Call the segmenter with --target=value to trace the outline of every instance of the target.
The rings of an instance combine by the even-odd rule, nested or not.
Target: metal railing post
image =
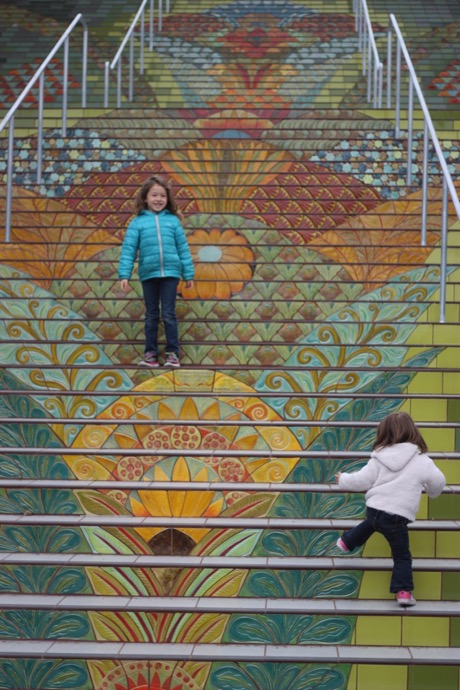
[[[391,26],[389,26],[387,33],[387,108],[390,109],[391,108],[392,84],[392,35]]]
[[[63,91],[62,114],[62,136],[65,137],[67,133],[67,116],[68,94],[68,73],[69,51],[69,38],[67,37],[64,43],[64,61],[63,84]]]
[[[121,106],[121,98],[122,76],[122,57],[120,56],[118,64],[117,75],[117,107],[120,108]]]
[[[43,120],[44,98],[44,72],[40,75],[39,84],[38,116],[37,148],[37,177],[36,175],[37,184],[40,184],[42,179],[42,163],[43,141]]]
[[[134,42],[133,35],[132,33],[130,38],[129,55],[129,81],[128,100],[131,102],[133,99],[133,89],[134,67]]]
[[[142,76],[144,73],[144,51],[145,29],[145,12],[146,11],[142,10],[141,18],[140,37],[140,58],[139,56],[140,64],[139,71]]]
[[[150,0],[150,15],[149,36],[149,48],[151,52],[153,50],[154,32],[154,0]]]
[[[12,192],[13,161],[14,149],[14,115],[9,122],[8,142],[7,159],[7,174],[6,197],[6,203],[5,224],[6,228],[5,237],[5,241],[9,242],[11,238]]]
[[[163,5],[163,0],[158,0],[158,20],[157,27],[159,32],[163,31],[162,30],[162,25]]]
[[[408,107],[408,130],[407,153],[407,174],[406,179],[407,185],[410,185],[412,181],[412,157],[413,135],[413,84],[412,77],[413,76],[409,75],[409,80]]]
[[[421,241],[421,246],[426,246],[427,240],[427,221],[428,189],[428,149],[429,141],[428,124],[426,118],[424,118],[424,127],[423,150],[423,159],[422,182],[422,218]]]
[[[444,174],[443,179],[442,202],[442,219],[441,242],[440,280],[440,323],[445,323],[446,299],[447,258],[448,228],[448,189],[446,176]]]
[[[86,108],[87,100],[87,74],[88,52],[88,28],[84,26],[83,37],[83,51],[82,74],[82,109]]]
[[[106,61],[105,64],[104,86],[104,107],[108,109],[109,93],[109,79],[110,65],[109,61]]]
[[[400,130],[400,101],[401,79],[401,49],[398,41],[397,43],[396,50],[396,92],[395,115],[395,137],[399,138],[401,133]]]

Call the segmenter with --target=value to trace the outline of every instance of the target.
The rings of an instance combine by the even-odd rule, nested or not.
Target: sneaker
[[[337,548],[343,552],[348,552],[350,551],[348,547],[346,545],[342,538],[339,538],[336,543]]]
[[[165,353],[165,359],[164,366],[167,367],[176,367],[174,368],[180,367],[180,362],[179,358],[177,354],[172,352],[167,352],[169,353]]]
[[[403,607],[412,606],[416,605],[416,601],[411,592],[407,591],[399,591],[396,595],[396,599],[398,604]]]
[[[155,354],[152,352],[149,352],[145,353],[143,358],[140,363],[142,365],[150,367],[155,368],[159,367],[159,363],[157,358]]]

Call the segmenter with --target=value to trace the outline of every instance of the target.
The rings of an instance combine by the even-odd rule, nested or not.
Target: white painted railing
[[[373,107],[382,107],[383,64],[380,60],[372,27],[367,6],[366,0],[353,0],[353,9],[355,17],[355,28],[358,34],[358,47],[362,54],[362,73],[364,77],[367,73],[367,102],[373,101]]]
[[[428,156],[430,139],[439,165],[441,169],[442,181],[442,217],[441,240],[440,285],[440,322],[445,323],[447,268],[448,224],[448,203],[450,198],[460,221],[460,201],[447,164],[430,114],[411,59],[395,16],[390,14],[389,19],[387,45],[387,107],[391,109],[392,93],[392,40],[394,34],[396,41],[395,89],[395,135],[400,138],[401,134],[400,122],[401,118],[401,62],[403,58],[408,74],[408,95],[407,172],[406,181],[409,186],[412,182],[412,165],[414,93],[417,97],[423,116],[424,129],[423,146],[422,182],[422,212],[421,245],[426,247],[427,227],[428,183]]]
[[[132,102],[133,98],[134,71],[135,61],[134,41],[136,34],[139,38],[139,73],[141,76],[144,72],[145,22],[146,13],[149,12],[149,50],[152,51],[154,42],[154,21],[155,15],[154,0],[143,0],[143,1],[125,35],[119,48],[112,61],[105,61],[104,88],[104,107],[109,107],[109,91],[110,73],[117,67],[117,108],[121,107],[123,63],[123,57],[125,50],[129,42],[128,67],[128,101]],[[156,0],[157,4],[157,29],[160,33],[162,29],[163,13],[163,0]],[[170,0],[166,0],[166,13],[170,12]]]
[[[391,108],[393,84],[393,36],[395,36],[396,52],[395,69],[395,137],[401,137],[401,103],[402,59],[408,72],[408,97],[407,164],[406,181],[408,186],[412,184],[413,125],[414,119],[414,93],[417,97],[423,116],[424,135],[423,140],[422,191],[421,245],[426,247],[427,237],[428,173],[428,159],[430,139],[441,171],[442,181],[442,213],[441,242],[439,318],[441,323],[445,323],[447,270],[448,226],[448,211],[449,197],[452,202],[458,219],[460,220],[460,201],[447,164],[411,59],[397,21],[394,14],[390,14],[387,35],[387,109]],[[359,37],[359,46],[363,53],[363,76],[367,71],[368,87],[368,102],[372,91],[374,107],[382,107],[382,71],[377,67],[378,53],[368,11],[366,0],[353,0],[353,8],[355,16],[355,27]],[[371,67],[371,56],[373,56],[373,71]]]
[[[78,14],[42,63],[0,123],[0,134],[9,124],[7,154],[6,189],[5,241],[9,242],[11,238],[11,222],[13,170],[15,115],[29,93],[38,82],[38,114],[37,137],[37,184],[41,183],[43,150],[43,121],[45,78],[46,69],[51,61],[63,45],[64,52],[64,66],[62,86],[63,90],[62,99],[62,136],[66,136],[67,130],[68,86],[69,58],[69,36],[80,23],[83,27],[82,72],[82,108],[86,107],[87,62],[88,48],[88,29],[87,24],[82,14]]]

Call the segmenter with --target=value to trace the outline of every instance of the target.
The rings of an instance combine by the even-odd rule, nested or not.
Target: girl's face
[[[154,212],[159,212],[163,210],[167,205],[168,201],[167,192],[165,188],[158,184],[154,184],[149,190],[146,196],[146,202],[148,209]]]

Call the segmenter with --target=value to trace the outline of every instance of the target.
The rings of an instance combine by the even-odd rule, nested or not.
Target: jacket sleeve
[[[435,498],[440,495],[446,483],[445,477],[443,473],[439,470],[431,459],[429,458],[429,463],[427,476],[424,483],[424,487],[427,493],[430,498]]]
[[[368,463],[360,470],[353,473],[342,473],[338,482],[339,488],[349,491],[366,491],[372,487],[378,475],[378,463],[376,459],[371,457]]]
[[[118,275],[119,279],[130,279],[132,274],[134,263],[137,255],[139,244],[139,233],[137,223],[137,217],[131,221],[128,227],[122,245],[118,270]]]
[[[191,253],[185,233],[179,220],[177,222],[175,233],[176,248],[182,265],[182,276],[185,281],[193,280],[194,276],[194,267]]]

